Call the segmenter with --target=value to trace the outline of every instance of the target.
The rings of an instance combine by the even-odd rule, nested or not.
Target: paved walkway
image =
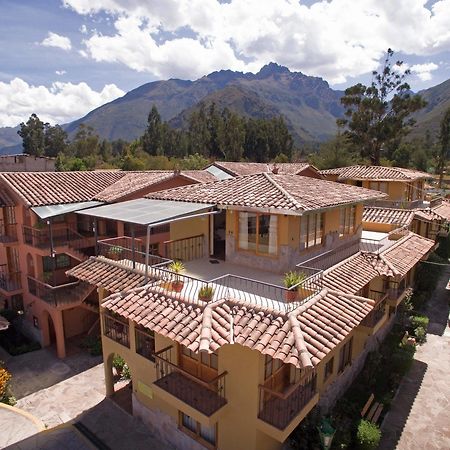
[[[436,289],[428,304],[427,313],[430,319],[427,342],[418,348],[412,368],[401,384],[399,390],[390,410],[383,423],[383,436],[379,449],[384,450],[445,450],[450,449],[450,421],[449,417],[450,397],[450,385],[449,381],[450,365],[450,330],[447,326],[450,292],[445,290],[450,274],[450,269],[447,268],[439,281]]]

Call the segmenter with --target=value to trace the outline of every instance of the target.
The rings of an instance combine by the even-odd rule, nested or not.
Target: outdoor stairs
[[[95,286],[89,284],[84,282],[80,282],[77,286],[66,289],[58,294],[57,306],[68,306],[73,307],[82,304],[87,297],[92,293],[95,288]]]
[[[78,260],[78,261],[82,262],[88,259],[89,257],[85,254],[76,248],[69,244],[64,246],[61,249],[61,251],[74,259]]]

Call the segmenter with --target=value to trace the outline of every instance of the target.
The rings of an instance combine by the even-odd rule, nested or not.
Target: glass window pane
[[[197,422],[192,418],[186,414],[182,413],[182,425],[195,433],[197,433]]]
[[[316,235],[316,244],[320,244],[322,243],[323,231],[323,214],[318,214],[317,218]]]
[[[257,234],[257,218],[256,214],[250,213],[248,213],[247,223],[248,245],[248,249],[251,250],[256,250]]]
[[[307,244],[307,216],[302,216],[300,219],[300,243],[305,245],[301,246],[301,247],[305,247]]]
[[[216,426],[214,425],[209,427],[202,425],[201,426],[200,431],[200,435],[204,440],[213,445],[217,444],[216,443]]]
[[[315,231],[316,215],[311,215],[310,217],[309,215],[308,232],[308,247],[311,247],[315,245]]]
[[[260,215],[258,218],[258,246],[258,252],[263,253],[269,253],[269,235],[270,215]]]
[[[248,213],[246,212],[240,212],[239,215],[239,248],[245,250],[249,249],[248,248]]]

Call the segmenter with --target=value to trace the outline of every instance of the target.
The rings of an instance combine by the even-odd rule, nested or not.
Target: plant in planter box
[[[208,302],[212,300],[214,293],[214,289],[212,286],[204,285],[199,291],[198,296],[199,300],[205,301]]]
[[[298,297],[300,285],[306,278],[306,274],[293,271],[285,273],[283,281],[284,285],[287,289],[285,292],[286,300],[289,301],[295,301]]]
[[[108,251],[108,258],[115,260],[119,260],[121,258],[123,250],[120,246],[111,246]]]
[[[179,275],[185,271],[185,269],[184,264],[180,261],[173,261],[168,267],[169,270],[174,273],[174,277],[172,281],[171,282],[171,289],[176,292],[181,292],[181,289],[182,291],[184,285],[184,281],[182,281]]]

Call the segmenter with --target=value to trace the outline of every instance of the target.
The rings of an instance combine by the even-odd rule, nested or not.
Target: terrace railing
[[[155,353],[157,379],[154,384],[208,417],[210,416],[227,404],[226,393],[226,381],[227,371],[223,372],[212,379],[207,381],[192,374],[180,367],[174,360],[173,347],[169,346]]]
[[[0,289],[7,292],[11,292],[15,291],[20,290],[22,286],[21,281],[21,272],[17,271],[12,271],[14,272],[9,271],[7,263],[0,266]]]
[[[388,297],[388,293],[384,293],[376,291],[369,291],[369,298],[375,299],[376,304],[373,310],[365,317],[361,323],[362,325],[370,328],[374,328],[385,315],[385,308]]]
[[[130,348],[129,325],[126,321],[117,317],[104,313],[102,314],[103,328],[103,334],[109,338],[122,345],[126,347]]]
[[[315,395],[317,391],[316,382],[316,373],[312,372],[299,382],[289,387],[284,392],[279,392],[263,385],[259,385],[259,411],[258,418],[281,430],[285,429]]]
[[[403,209],[413,209],[422,207],[424,204],[424,199],[418,199],[410,201],[404,200],[378,200],[368,203],[372,206],[388,208]]]
[[[167,258],[171,259],[175,259],[183,261],[189,261],[200,258],[204,257],[204,244],[205,238],[203,234],[182,239],[172,240],[164,242],[165,250],[165,254]]]
[[[0,220],[0,243],[8,243],[17,242],[18,239],[17,234],[17,224],[7,224],[4,220]]]
[[[92,285],[76,280],[61,285],[53,286],[34,277],[29,276],[27,277],[28,283],[28,289],[31,294],[38,298],[55,307],[69,306],[73,306],[80,303],[91,293],[94,288]]]

